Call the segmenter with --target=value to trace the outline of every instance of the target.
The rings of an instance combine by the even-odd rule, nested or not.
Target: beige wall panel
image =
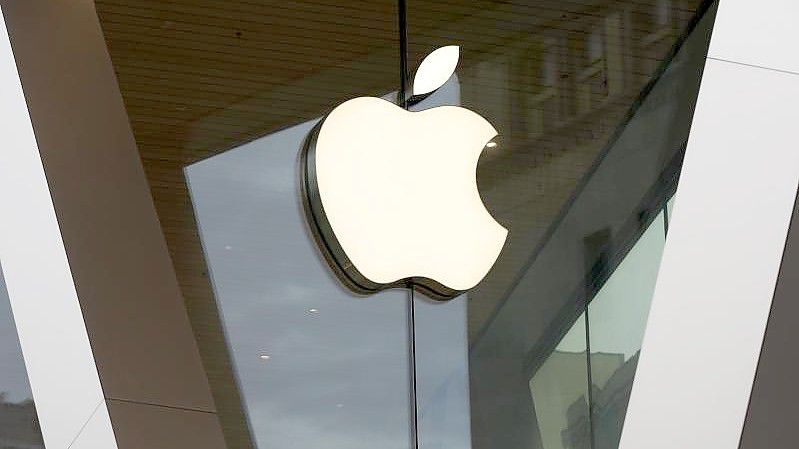
[[[206,417],[204,423],[208,444],[216,444],[212,435],[221,435],[209,386],[185,311],[184,304],[158,220],[92,0],[34,0],[3,3],[11,41],[62,236],[104,394],[108,400],[200,411]],[[113,418],[116,433],[136,431],[123,426],[134,422]],[[171,425],[170,432],[181,433],[181,420],[160,425]],[[161,421],[152,418],[152,427]]]

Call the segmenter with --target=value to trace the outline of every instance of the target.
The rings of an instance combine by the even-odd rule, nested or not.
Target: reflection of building
[[[27,400],[17,403],[5,402],[5,394],[0,394],[0,449],[43,449],[44,447],[36,415],[36,411],[32,400]]]
[[[592,416],[594,428],[594,449],[616,449],[618,446],[629,400],[635,373],[638,361],[639,353],[635,355],[621,365],[605,383],[601,386],[594,385],[594,390],[592,394],[593,403]]]
[[[591,381],[593,388],[591,394],[592,412],[589,420],[588,381],[588,362],[585,352],[567,352],[558,350],[553,353],[530,380],[530,387],[541,436],[541,448],[546,449],[616,449],[618,445],[638,357],[637,353],[626,361],[623,354],[591,352]]]
[[[566,449],[574,446],[565,445],[565,438],[561,438],[561,431],[569,425],[567,410],[572,406],[581,410],[587,409],[586,393],[587,383],[587,361],[585,352],[576,352],[554,351],[530,380],[529,384],[535,414],[538,424],[543,449]],[[587,414],[583,411],[582,416]]]
[[[494,68],[526,80],[518,95],[509,95],[506,119],[503,144],[511,148],[484,162],[478,177],[486,177],[486,203],[493,205],[514,231],[512,241],[490,277],[472,294],[468,316],[472,340],[471,356],[473,448],[482,449],[499,446],[496,441],[511,441],[513,448],[582,449],[593,447],[589,403],[594,399],[590,393],[585,352],[586,328],[577,338],[583,345],[554,349],[584,311],[583,302],[589,303],[671,194],[687,134],[694,95],[696,73],[703,61],[695,57],[706,45],[710,21],[706,19],[679,49],[673,36],[688,31],[689,13],[697,4],[653,1],[642,4],[619,2],[599,8],[601,12],[588,19],[574,17],[572,30],[549,30],[539,36],[546,45],[530,45],[526,64],[494,64]],[[625,361],[621,354],[592,354],[591,379],[595,385],[604,385]],[[510,382],[505,374],[520,369],[528,376],[532,371],[533,418],[518,383]],[[495,98],[485,89],[463,90],[465,103],[494,104],[473,95]],[[579,181],[585,172],[576,167],[592,167],[590,176],[582,186]],[[561,368],[544,367],[550,355],[556,359]],[[676,56],[667,67],[663,60],[676,50]],[[637,284],[648,278],[639,271],[634,278]],[[648,296],[639,296],[636,304],[648,305]],[[524,416],[494,413],[501,408]],[[659,65],[664,75],[653,79]],[[468,71],[460,79],[468,86]],[[594,331],[608,325],[600,320]],[[529,248],[538,245],[538,250],[530,255]],[[536,182],[536,192],[526,188]],[[504,375],[490,376],[491,369]],[[499,58],[513,58],[506,52]]]
[[[591,353],[592,369],[592,404],[591,417],[589,421],[586,397],[581,396],[569,405],[566,414],[567,425],[562,432],[563,444],[564,449],[580,449],[590,447],[594,449],[616,449],[618,446],[638,360],[638,352],[625,362],[623,354]],[[616,366],[611,370],[597,370],[596,362],[609,362]],[[587,438],[593,439],[593,446],[588,445]],[[607,364],[601,368],[609,368]]]

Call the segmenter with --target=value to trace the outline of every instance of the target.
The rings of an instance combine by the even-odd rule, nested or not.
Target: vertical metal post
[[[407,286],[408,291],[407,314],[407,320],[409,344],[409,376],[410,422],[411,442],[413,449],[418,449],[419,445],[418,438],[418,411],[417,388],[416,357],[415,314],[413,284],[409,282]],[[400,58],[399,56],[400,85],[398,95],[398,105],[407,109],[408,71],[406,0],[398,0],[398,25]]]
[[[409,76],[408,65],[408,44],[407,27],[406,4],[406,0],[398,0],[398,23],[400,59],[400,88],[398,94],[399,103],[402,107],[406,107],[409,96],[407,94],[409,88],[408,81]]]
[[[409,343],[409,376],[410,384],[409,386],[410,400],[411,441],[414,449],[418,449],[419,445],[418,434],[418,413],[417,384],[416,357],[415,320],[415,314],[414,293],[412,284],[408,284],[408,301],[407,316]]]

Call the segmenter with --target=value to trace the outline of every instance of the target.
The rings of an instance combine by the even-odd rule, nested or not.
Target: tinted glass
[[[459,84],[458,104],[480,113],[499,130],[498,146],[483,152],[477,170],[478,187],[488,210],[509,230],[508,241],[491,273],[468,296],[466,317],[469,353],[471,443],[473,448],[585,448],[612,447],[621,429],[623,410],[613,420],[598,417],[616,405],[597,407],[597,387],[611,394],[610,381],[618,381],[620,392],[629,387],[635,369],[613,376],[638,348],[651,294],[631,291],[653,285],[659,255],[631,256],[640,269],[631,275],[624,269],[606,291],[619,283],[629,283],[626,309],[625,325],[602,318],[594,324],[589,305],[652,222],[676,184],[710,34],[712,14],[697,26],[711,2],[666,0],[617,3],[534,1],[407,1],[410,78],[424,57],[437,47],[458,44],[461,48],[457,77]],[[613,331],[628,331],[631,355],[610,354]],[[602,299],[595,312],[601,316],[614,300]],[[423,414],[419,428],[422,443],[427,425]],[[589,335],[597,335],[599,347],[590,346]],[[417,365],[417,375],[422,379],[430,375]],[[417,354],[424,343],[417,338]],[[422,318],[417,314],[417,336]]]
[[[149,1],[135,5],[119,0],[97,0],[97,6],[141,155],[230,447],[271,447],[574,448],[613,447],[622,427],[626,396],[603,397],[628,390],[659,257],[654,242],[658,217],[677,182],[712,23],[711,2],[698,0],[644,0],[627,2],[491,0],[437,2],[425,0],[354,2]],[[418,291],[391,290],[365,298],[349,292],[332,274],[309,233],[300,202],[298,155],[313,124],[343,101],[359,96],[396,96],[406,58],[410,76],[433,48],[460,45],[460,60],[455,76],[413,111],[444,105],[461,106],[477,112],[497,128],[496,147],[483,151],[476,171],[480,194],[489,212],[511,233],[495,267],[475,289],[448,302],[433,302]],[[401,4],[405,6],[407,27],[399,30]],[[391,138],[419,139],[392,132]]]
[[[536,441],[532,447],[555,448],[591,448],[591,434],[589,412],[589,375],[587,351],[585,314],[582,314],[566,333],[550,355],[541,361],[529,381],[530,395],[540,443]]]
[[[595,435],[595,447],[609,449],[618,447],[649,311],[665,242],[665,216],[662,211],[654,219],[613,273],[594,297],[588,308],[591,325],[589,334],[591,361],[592,403],[592,416]]]
[[[388,448],[406,448],[409,444],[409,418],[411,414],[408,372],[407,291],[393,290],[362,299],[347,291],[332,274],[308,234],[298,189],[297,155],[315,120],[280,131],[188,167],[187,176],[207,262],[254,441],[260,446],[291,448],[372,448],[375,444]]]

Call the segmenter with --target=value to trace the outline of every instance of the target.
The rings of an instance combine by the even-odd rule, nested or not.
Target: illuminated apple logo
[[[481,152],[497,134],[493,126],[478,114],[462,107],[443,106],[416,112],[410,112],[388,101],[373,97],[361,97],[344,102],[325,117],[310,135],[302,158],[303,197],[309,224],[322,251],[341,280],[357,292],[368,293],[392,287],[416,285],[436,299],[448,299],[473,287],[484,278],[495,262],[506,240],[507,232],[486,210],[477,189],[476,170]],[[413,92],[415,100],[435,91],[453,75],[459,56],[459,47],[449,46],[436,49],[422,62],[414,80]]]

